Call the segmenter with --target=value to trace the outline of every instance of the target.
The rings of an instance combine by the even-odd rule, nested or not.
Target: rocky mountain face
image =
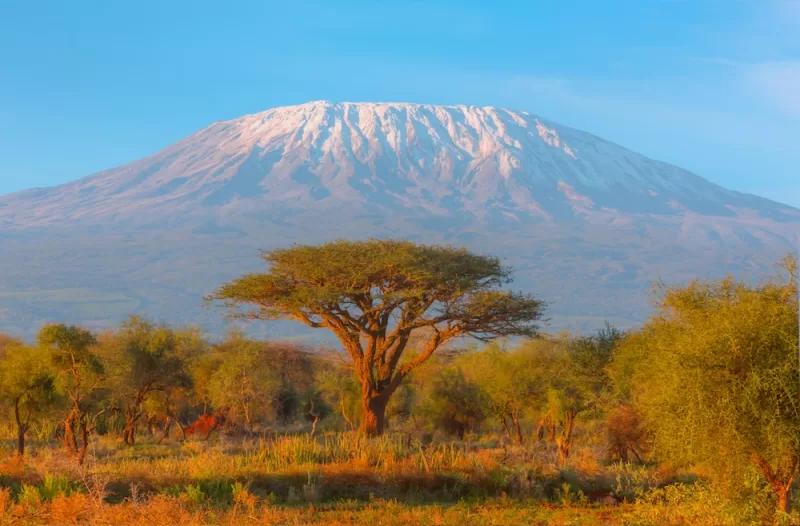
[[[635,325],[647,315],[647,290],[653,280],[677,281],[731,272],[753,278],[800,244],[800,210],[754,196],[729,191],[685,170],[647,158],[589,134],[526,113],[490,107],[314,102],[217,122],[150,157],[54,188],[34,189],[0,198],[0,330],[30,334],[45,320],[72,321],[103,328],[132,311],[171,321],[201,323],[211,331],[221,327],[221,313],[204,309],[200,298],[220,283],[243,272],[259,268],[258,249],[331,239],[394,236],[429,242],[461,244],[504,257],[517,269],[516,287],[534,291],[550,302],[554,326],[589,330],[607,319],[623,326]],[[261,326],[272,335],[292,335],[293,325]]]

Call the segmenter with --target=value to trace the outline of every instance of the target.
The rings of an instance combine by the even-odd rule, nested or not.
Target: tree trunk
[[[376,394],[367,392],[362,397],[362,404],[363,418],[361,423],[360,432],[365,435],[370,436],[375,436],[380,435],[384,432],[385,424],[385,412],[388,400],[388,396],[384,396],[384,393]]]
[[[343,418],[351,431],[355,428],[352,422],[348,417],[345,404],[344,401],[344,397],[340,395],[340,402],[341,410]]]
[[[781,467],[784,469],[774,470],[763,456],[758,453],[753,453],[750,458],[759,468],[764,478],[770,486],[778,501],[778,511],[784,513],[788,514],[792,512],[791,492],[794,481],[800,469],[800,458],[793,456],[789,458],[787,464]]]
[[[467,429],[467,428],[466,424],[462,422],[458,422],[457,424],[456,433],[459,440],[463,441],[465,437]]]
[[[78,449],[74,433],[74,428],[75,422],[79,415],[78,409],[73,409],[67,416],[64,421],[64,432],[63,443],[67,456],[73,457],[78,453]]]
[[[81,439],[82,441],[80,450],[78,454],[78,458],[77,460],[79,465],[83,465],[87,453],[89,438],[88,424],[84,417],[80,421]]]
[[[574,422],[575,414],[572,410],[565,413],[561,433],[557,440],[559,459],[559,466],[563,468],[566,464],[569,456],[571,444],[571,438]]]
[[[187,439],[187,435],[186,428],[177,417],[175,420],[181,432],[182,436],[182,440],[186,440]]]
[[[501,421],[503,429],[506,435],[509,439],[511,438],[511,434],[505,415],[501,416]]]
[[[312,419],[312,423],[311,440],[314,440],[316,438],[317,428],[317,424],[320,419],[320,415],[316,412],[315,408],[315,404],[313,400],[314,399],[310,399],[310,409],[308,414]]]
[[[791,491],[791,485],[787,485],[778,489],[778,510],[783,512],[787,514],[790,514],[792,510],[790,495]]]
[[[170,416],[167,416],[165,421],[164,430],[164,431],[157,443],[160,444],[166,439],[169,438],[170,430],[172,424],[172,420]]]
[[[521,427],[518,415],[514,414],[512,417],[512,423],[514,427],[516,443],[520,444],[524,444],[524,438],[521,431]]]
[[[24,425],[18,428],[18,443],[17,452],[20,457],[24,457],[25,443],[26,426]]]
[[[248,431],[252,432],[253,427],[252,426],[251,416],[250,415],[249,404],[245,403],[244,405],[243,403],[243,410],[245,418],[246,428]]]
[[[123,433],[123,440],[126,445],[133,445],[135,442],[135,436],[137,416],[135,414],[128,412],[126,415],[126,420],[125,427]]]
[[[27,421],[23,423],[20,415],[19,408],[20,398],[17,398],[14,403],[14,410],[18,433],[18,445],[17,452],[20,458],[24,456],[25,442],[25,435],[29,428],[30,416],[30,412],[29,412]]]
[[[543,440],[545,435],[545,430],[547,422],[547,419],[543,419],[538,422],[536,432],[536,436],[537,440]]]

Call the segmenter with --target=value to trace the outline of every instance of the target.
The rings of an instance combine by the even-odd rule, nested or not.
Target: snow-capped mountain
[[[0,222],[7,227],[42,226],[57,221],[95,221],[113,218],[148,221],[214,210],[221,214],[276,204],[283,208],[323,208],[340,205],[410,211],[438,215],[467,213],[478,218],[494,215],[519,220],[562,221],[576,215],[608,219],[627,213],[677,215],[690,213],[728,217],[752,212],[769,217],[796,217],[797,211],[751,196],[730,192],[682,169],[647,158],[586,133],[560,126],[527,113],[489,107],[313,102],[297,106],[278,108],[212,125],[146,159],[53,189],[28,191],[0,199]]]
[[[0,271],[0,329],[20,318],[25,325],[72,314],[50,301],[54,291],[77,287],[92,307],[76,321],[117,319],[124,309],[175,315],[172,301],[182,297],[181,321],[204,319],[199,298],[218,282],[254,265],[254,249],[342,237],[398,236],[433,242],[455,242],[508,257],[520,270],[518,284],[554,297],[563,319],[619,317],[630,322],[642,317],[647,283],[655,279],[681,279],[698,274],[756,271],[800,243],[800,210],[754,196],[729,191],[683,169],[645,157],[587,133],[559,125],[529,113],[490,107],[379,103],[333,103],[321,101],[270,110],[214,124],[145,159],[54,188],[29,190],[0,198]],[[57,266],[62,280],[47,282]],[[61,264],[66,253],[72,260],[67,270]],[[583,295],[570,298],[571,287]],[[158,293],[168,286],[170,295]]]

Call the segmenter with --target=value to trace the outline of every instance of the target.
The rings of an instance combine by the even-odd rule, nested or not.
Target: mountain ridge
[[[556,299],[558,325],[572,327],[574,318],[590,319],[593,327],[614,316],[631,325],[642,320],[650,281],[659,277],[671,281],[732,272],[739,275],[760,271],[800,243],[800,210],[762,198],[728,190],[684,169],[646,157],[598,137],[531,114],[496,107],[440,106],[410,103],[337,103],[318,101],[218,121],[145,158],[62,185],[0,196],[0,249],[0,293],[0,329],[23,325],[26,332],[44,321],[71,321],[106,326],[131,311],[218,327],[220,315],[202,310],[200,298],[220,283],[258,265],[257,251],[299,242],[320,242],[338,237],[401,237],[424,242],[454,243],[505,257],[517,270],[518,286]],[[59,302],[68,283],[85,291]]]
[[[670,213],[670,208],[686,207],[693,212],[725,200],[763,211],[767,200],[725,189],[682,169],[643,156],[585,132],[553,124],[535,115],[493,107],[461,106],[437,106],[409,103],[332,103],[325,101],[268,110],[213,124],[144,159],[53,188],[32,190],[0,197],[0,221],[8,228],[18,226],[7,213],[15,201],[33,200],[42,216],[69,205],[83,210],[100,204],[90,199],[96,192],[102,197],[132,197],[130,190],[140,189],[137,198],[155,205],[159,197],[172,198],[179,192],[196,191],[199,204],[223,207],[235,198],[291,199],[325,205],[327,201],[355,201],[405,207],[423,206],[428,212],[445,214],[468,209],[480,215],[482,207],[504,208],[548,219],[548,212],[531,192],[561,193],[568,199],[611,209],[632,205],[612,198],[615,191],[625,191],[647,201],[647,212]],[[77,192],[72,201],[49,207],[41,198],[58,198],[55,193]],[[635,163],[639,166],[605,166],[621,156],[624,163]],[[582,152],[585,145],[608,152]],[[228,185],[223,191],[213,192],[213,186]],[[715,214],[729,214],[718,207]],[[608,177],[616,167],[616,178]]]

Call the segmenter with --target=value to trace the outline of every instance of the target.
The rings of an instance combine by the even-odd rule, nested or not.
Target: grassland
[[[258,438],[158,443],[149,440],[127,448],[109,436],[94,439],[89,460],[83,468],[63,457],[56,444],[32,444],[30,455],[23,462],[11,456],[12,443],[5,444],[7,461],[0,465],[0,520],[5,524],[358,524],[385,525],[426,524],[451,525],[678,525],[687,524],[718,525],[761,524],[771,519],[771,505],[753,500],[737,504],[711,490],[694,473],[680,473],[663,466],[636,466],[629,464],[599,464],[592,446],[578,448],[569,469],[555,469],[554,454],[546,444],[514,446],[489,436],[473,442],[421,443],[399,434],[369,440],[350,433],[330,434],[311,439],[308,435],[266,435]],[[784,524],[800,524],[800,518],[796,515],[777,519]]]

